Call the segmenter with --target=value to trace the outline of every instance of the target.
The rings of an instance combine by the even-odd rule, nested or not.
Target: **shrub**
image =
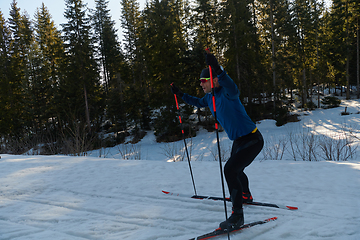
[[[341,102],[341,100],[335,97],[333,97],[327,96],[329,97],[325,97],[321,102],[324,106],[325,104],[325,108],[332,108],[339,107]]]

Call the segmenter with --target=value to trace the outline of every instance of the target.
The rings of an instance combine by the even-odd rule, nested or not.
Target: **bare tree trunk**
[[[305,107],[305,105],[307,101],[307,93],[306,78],[306,71],[304,67],[303,72],[303,92],[302,96],[303,94],[302,99],[302,107]]]
[[[85,106],[85,110],[87,123],[88,127],[89,133],[91,132],[90,115],[89,111],[88,102],[86,87],[85,83],[84,86],[84,90]]]
[[[273,105],[274,109],[274,113],[275,115],[276,103],[276,80],[275,63],[275,58],[274,33],[273,13],[273,5],[272,0],[270,0],[270,16],[271,28],[271,32],[272,50],[272,61],[273,79],[273,89],[274,101]]]
[[[360,71],[359,58],[360,58],[359,51],[359,20],[357,16],[357,98],[360,99],[360,87],[359,80],[360,76],[359,78]]]
[[[235,26],[235,23],[234,26],[234,41],[236,52],[236,64],[237,78],[239,85],[239,90],[241,90],[240,87],[240,79],[241,81],[240,68],[239,55],[238,53],[237,38]]]
[[[318,37],[318,17],[316,14],[316,49],[317,59],[316,63],[317,67],[317,72],[319,72],[319,54]],[[318,90],[317,97],[317,103],[319,109],[320,107],[320,79],[318,75],[317,78],[317,92]],[[317,4],[316,0],[314,1],[315,7],[315,11],[317,14]]]
[[[346,94],[346,99],[350,99],[350,87],[349,70],[349,61],[350,57],[349,42],[349,28],[348,23],[349,21],[347,16],[346,23],[346,31],[347,35],[346,44],[347,51],[346,56],[347,54],[346,69],[346,79],[347,83]],[[348,1],[346,1],[346,14],[348,14]]]

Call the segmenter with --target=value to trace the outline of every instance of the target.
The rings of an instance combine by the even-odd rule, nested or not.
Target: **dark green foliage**
[[[126,80],[127,74],[130,70],[124,63],[124,58],[117,35],[117,31],[115,28],[115,23],[111,18],[108,7],[108,1],[104,0],[95,0],[96,8],[93,12],[92,18],[95,36],[95,41],[97,46],[96,53],[97,59],[100,66],[104,90],[102,97],[104,98],[104,106],[106,113],[106,118],[111,121],[114,127],[113,130],[126,130],[126,112],[127,112],[124,101],[124,92],[123,85]],[[103,113],[99,113],[100,117]]]
[[[167,142],[181,139],[182,135],[181,136],[181,131],[180,124],[179,124],[176,112],[176,107],[168,107],[171,109],[163,109],[154,115],[155,118],[154,123],[154,133],[157,138],[157,142]]]
[[[287,107],[286,106],[283,106],[275,108],[275,114],[276,126],[281,126],[287,123],[288,111]]]
[[[70,117],[65,115],[70,112],[74,116],[67,121],[79,120],[87,122],[88,131],[91,131],[91,122],[95,120],[98,116],[97,114],[102,114],[101,94],[102,86],[100,86],[99,77],[98,66],[95,58],[94,39],[92,38],[90,20],[86,14],[85,5],[81,0],[65,0],[66,7],[64,16],[68,19],[68,23],[62,24],[63,28],[64,41],[66,57],[66,76],[59,84],[61,100],[64,101],[62,110],[66,118]]]
[[[339,107],[341,102],[341,100],[336,97],[328,97],[330,96],[326,97],[321,101],[322,104],[326,106],[326,108],[332,108]]]
[[[6,79],[3,80],[2,90],[5,94],[2,102],[5,106],[5,115],[1,114],[5,124],[4,128],[5,134],[8,134],[21,136],[30,124],[29,121],[29,112],[27,112],[26,99],[27,98],[26,91],[30,79],[29,72],[29,55],[32,38],[32,34],[30,22],[27,16],[20,14],[20,8],[18,8],[15,0],[11,4],[10,16],[7,29],[8,29],[10,34],[5,40],[5,44],[7,44],[7,54],[2,56],[5,63]]]
[[[54,123],[49,122],[49,119],[54,119],[57,107],[55,99],[57,88],[57,84],[63,76],[61,70],[65,56],[60,33],[56,28],[54,23],[51,19],[51,15],[43,3],[40,8],[38,8],[35,15],[34,30],[34,39],[32,51],[31,66],[32,64],[31,72],[32,78],[31,85],[28,90],[30,95],[28,101],[31,105],[32,113],[32,119],[34,131],[41,134],[47,133],[54,130]]]
[[[9,79],[10,63],[8,57],[9,52],[10,36],[10,31],[9,27],[5,24],[5,20],[2,13],[0,11],[0,67],[0,83],[0,112],[3,114],[0,114],[0,135],[10,133],[11,115],[9,114],[5,114],[9,108],[10,99],[9,98],[9,86],[10,84]]]
[[[334,0],[330,9],[325,9],[321,1],[258,0],[230,1],[196,0],[192,6],[188,0],[149,0],[142,11],[137,0],[121,0],[121,29],[115,29],[115,23],[110,14],[107,0],[95,0],[95,9],[89,11],[82,0],[66,0],[64,14],[67,20],[58,31],[45,4],[40,5],[32,20],[18,8],[16,0],[10,6],[10,17],[6,21],[0,11],[0,127],[1,151],[22,153],[32,148],[46,154],[63,153],[80,154],[88,149],[114,145],[125,141],[125,136],[133,135],[133,142],[139,141],[147,131],[154,130],[158,141],[172,141],[182,139],[174,97],[170,90],[170,85],[173,81],[182,91],[197,97],[205,96],[198,82],[200,71],[205,68],[204,49],[208,46],[241,90],[240,97],[254,122],[266,118],[275,118],[278,126],[297,118],[289,114],[289,101],[309,110],[318,107],[314,94],[321,99],[326,93],[324,88],[344,89],[350,98],[350,84],[357,84],[357,50],[360,4],[355,0]],[[179,99],[183,123],[186,136],[194,136],[194,120],[209,131],[213,130],[214,120],[209,111],[186,105]],[[339,106],[341,101],[328,95],[321,102],[327,107]],[[191,118],[194,110],[198,111],[196,119]],[[104,140],[103,133],[114,133]],[[121,45],[118,35],[121,30]],[[334,94],[344,94],[343,90]]]
[[[317,106],[314,102],[310,101],[305,104],[305,108],[309,110],[313,110],[317,108]]]
[[[104,0],[95,0],[96,8],[92,15],[92,19],[95,32],[95,40],[98,47],[96,54],[98,57],[99,62],[101,66],[105,90],[107,92],[112,88],[114,88],[116,83],[116,74],[121,72],[121,68],[123,63],[123,57],[117,35],[117,31],[114,26],[115,26],[115,22],[111,18],[108,7],[108,1]]]
[[[180,125],[178,116],[180,112],[176,111],[176,107],[170,106],[168,111],[162,110],[155,114],[154,127],[154,131],[156,138],[156,142],[168,142],[177,141],[183,139],[182,130]],[[197,135],[192,126],[191,121],[188,121],[189,117],[185,111],[181,111],[182,126],[186,138],[191,137]]]

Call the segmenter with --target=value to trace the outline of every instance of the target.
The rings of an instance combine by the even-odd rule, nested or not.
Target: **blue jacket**
[[[256,127],[255,123],[253,122],[247,114],[244,107],[241,102],[239,98],[240,92],[237,87],[233,81],[224,70],[218,77],[220,87],[215,89],[215,94],[216,112],[218,121],[224,129],[228,136],[230,140],[234,140],[238,138],[246,135],[252,132]],[[182,98],[186,103],[199,107],[209,107],[214,116],[212,97],[212,93],[207,93],[203,98],[199,98],[189,95],[185,93]]]

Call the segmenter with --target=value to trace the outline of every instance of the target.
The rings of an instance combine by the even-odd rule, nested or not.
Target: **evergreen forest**
[[[121,29],[116,29],[106,0],[95,0],[95,9],[89,9],[83,0],[65,0],[64,16],[67,20],[57,28],[47,7],[43,3],[33,16],[29,16],[14,0],[9,5],[10,10],[8,19],[0,12],[0,153],[22,154],[32,149],[40,149],[40,154],[69,154],[80,155],[89,150],[118,145],[130,137],[132,142],[138,142],[148,131],[153,131],[159,143],[182,139],[178,116],[181,114],[186,135],[193,136],[200,125],[211,131],[215,122],[209,111],[186,105],[179,99],[181,113],[177,110],[170,84],[174,82],[183,92],[199,97],[204,95],[199,83],[200,71],[206,67],[204,51],[208,46],[220,63],[238,86],[241,92],[240,98],[253,121],[269,118],[276,119],[278,126],[291,120],[291,108],[296,105],[304,109],[323,108],[329,102],[337,102],[336,95],[341,95],[347,99],[360,98],[359,77],[359,28],[360,4],[358,0],[333,0],[330,7],[326,8],[323,0],[160,0],[149,0],[141,11],[137,0],[119,0]]]

